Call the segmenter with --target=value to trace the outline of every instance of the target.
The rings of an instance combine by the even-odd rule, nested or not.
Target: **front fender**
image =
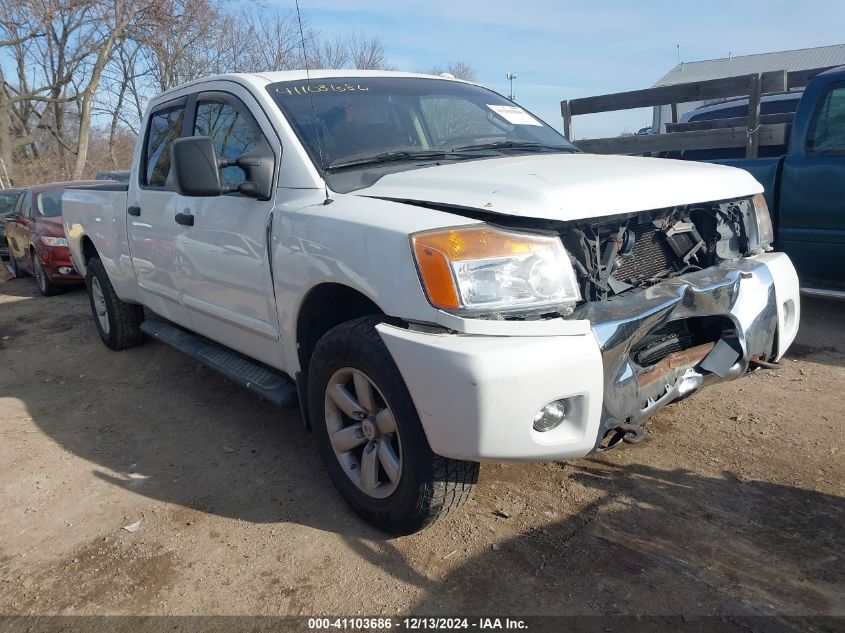
[[[282,201],[274,211],[271,241],[274,289],[283,336],[285,356],[291,364],[290,373],[297,372],[296,325],[299,309],[311,289],[323,283],[334,283],[350,287],[367,297],[387,315],[413,321],[436,322],[437,310],[429,304],[421,287],[410,246],[409,235],[414,232],[449,226],[472,224],[478,221],[434,210],[334,193],[332,204],[325,204],[323,195],[311,197],[303,206],[302,191],[280,190],[278,198]],[[283,202],[287,196],[299,196],[298,201]]]

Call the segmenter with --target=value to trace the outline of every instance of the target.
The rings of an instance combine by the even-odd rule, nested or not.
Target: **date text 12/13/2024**
[[[483,617],[475,618],[421,617],[407,617],[399,619],[387,618],[325,618],[309,618],[307,624],[308,630],[389,630],[393,629],[420,630],[523,630],[528,628],[527,623],[523,620],[516,618]]]

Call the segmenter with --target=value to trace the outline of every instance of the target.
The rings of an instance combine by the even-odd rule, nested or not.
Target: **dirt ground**
[[[845,615],[845,436],[842,421],[845,375],[845,304],[805,300],[800,337],[781,367],[711,388],[660,412],[648,422],[645,443],[569,463],[484,465],[474,499],[460,514],[411,537],[389,538],[360,521],[336,494],[321,466],[314,443],[295,412],[281,412],[160,343],[115,354],[100,343],[81,288],[53,298],[40,297],[31,278],[0,282],[0,614],[339,614],[343,615],[452,614],[683,614],[686,619],[709,615]],[[132,534],[122,528],[139,520],[140,528]]]

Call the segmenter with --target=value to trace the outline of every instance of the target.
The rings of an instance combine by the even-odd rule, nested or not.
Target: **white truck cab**
[[[64,196],[65,228],[75,265],[85,274],[95,323],[105,344],[117,350],[142,343],[145,334],[169,344],[280,406],[300,406],[335,485],[358,514],[385,530],[402,534],[419,529],[463,503],[471,493],[481,460],[567,460],[643,439],[642,422],[658,409],[712,382],[731,379],[780,359],[796,335],[800,312],[797,277],[787,255],[771,252],[772,230],[760,184],[742,170],[688,162],[582,154],[546,123],[495,92],[460,80],[404,73],[342,70],[213,76],[169,91],[152,100],[134,155],[129,182],[73,189]]]

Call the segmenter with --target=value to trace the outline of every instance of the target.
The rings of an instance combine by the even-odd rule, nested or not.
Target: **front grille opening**
[[[631,253],[619,258],[619,264],[613,275],[619,280],[635,285],[648,280],[663,277],[670,273],[681,271],[683,263],[662,231],[651,222],[631,226],[628,230],[634,233],[635,237],[634,246]],[[675,235],[676,240],[685,238],[690,241],[686,234]],[[683,250],[683,245],[677,243],[678,250]]]
[[[729,339],[736,338],[735,326],[729,318],[722,316],[711,316],[707,317],[695,317],[671,321],[653,330],[639,341],[631,350],[631,359],[641,367],[648,367],[656,364],[671,354],[685,350],[706,343],[717,343],[721,338]]]

